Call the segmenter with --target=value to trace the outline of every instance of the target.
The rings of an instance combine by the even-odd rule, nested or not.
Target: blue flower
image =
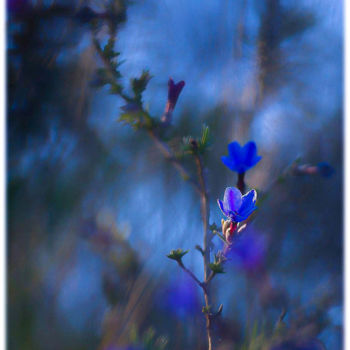
[[[247,143],[242,147],[237,141],[228,144],[228,151],[229,155],[221,157],[222,162],[230,169],[239,173],[243,173],[254,166],[259,162],[262,157],[257,155],[257,148],[255,142],[251,141]]]
[[[243,196],[237,188],[233,187],[229,187],[225,190],[223,203],[219,198],[218,200],[218,204],[221,210],[225,216],[234,222],[240,222],[246,220],[257,208],[255,205],[257,197],[257,194],[255,190],[252,190]]]
[[[332,176],[335,171],[334,169],[329,163],[325,162],[321,162],[317,164],[318,171],[320,175],[327,178]]]

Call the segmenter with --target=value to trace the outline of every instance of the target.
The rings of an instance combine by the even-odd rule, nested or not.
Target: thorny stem
[[[208,350],[213,350],[212,337],[212,332],[211,316],[209,312],[210,308],[210,296],[209,292],[208,283],[212,277],[209,279],[210,274],[210,270],[209,266],[210,262],[210,248],[211,236],[209,236],[209,206],[208,195],[205,182],[204,175],[204,168],[202,160],[199,154],[195,153],[195,159],[199,183],[200,187],[201,205],[201,213],[203,225],[203,231],[204,235],[203,240],[203,247],[204,275],[204,279],[206,288],[203,288],[205,302],[205,306],[208,312],[205,313],[206,321],[206,326],[208,341]]]

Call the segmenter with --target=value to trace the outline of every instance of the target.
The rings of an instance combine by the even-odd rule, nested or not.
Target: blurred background
[[[210,223],[220,224],[221,214],[215,200],[222,197],[226,186],[235,186],[236,176],[221,163],[220,157],[227,153],[227,144],[235,140],[242,144],[254,139],[263,158],[246,176],[248,185],[264,194],[257,215],[235,248],[224,273],[213,280],[215,305],[224,304],[222,317],[214,329],[220,341],[219,349],[341,349],[343,316],[342,276],[343,150],[343,9],[341,1],[329,0],[204,0],[133,0],[88,1],[7,0],[7,141],[8,349],[92,349],[109,350],[142,349],[206,349],[205,322],[201,310],[203,303],[201,291],[166,255],[172,248],[190,249],[183,262],[198,276],[202,276],[202,257],[193,247],[202,243],[202,228],[198,195],[163,157],[145,132],[132,129],[117,122],[123,100],[109,93],[108,87],[96,88],[96,71],[104,65],[94,48],[92,30],[98,30],[100,43],[107,43],[109,28],[114,25],[117,33],[116,50],[120,53],[122,80],[126,86],[146,68],[153,77],[144,94],[144,103],[152,115],[160,117],[166,104],[168,78],[186,81],[173,116],[172,142],[176,144],[185,135],[200,136],[203,122],[210,127],[211,148],[205,158],[207,182],[210,194]],[[297,159],[303,164],[330,163],[335,169],[333,176],[279,176]],[[215,249],[221,249],[220,240],[214,240]]]

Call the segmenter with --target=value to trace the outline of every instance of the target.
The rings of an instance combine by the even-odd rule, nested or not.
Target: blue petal
[[[228,216],[228,212],[225,210],[223,202],[219,199],[218,198],[217,202],[222,212],[225,216]]]
[[[230,169],[234,171],[236,171],[235,165],[230,157],[226,156],[222,156],[221,159],[224,164]]]
[[[237,141],[231,142],[233,143],[228,144],[228,150],[230,158],[232,158],[236,164],[242,163],[243,159],[243,152],[242,148],[238,142]]]
[[[236,212],[239,210],[242,204],[242,195],[240,191],[237,188],[233,187],[229,187],[225,189],[224,198],[224,206],[227,211],[231,211]]]
[[[256,209],[257,211],[257,207],[254,205],[252,205],[243,212],[239,211],[238,215],[244,218],[244,220],[248,218]]]
[[[247,165],[250,165],[252,161],[256,156],[257,152],[257,148],[255,142],[251,141],[246,144],[245,144],[243,148],[244,160]]]
[[[248,208],[243,212],[239,212],[236,216],[236,222],[240,222],[245,220],[258,208],[255,206],[253,206]]]
[[[254,189],[250,191],[242,197],[242,204],[240,209],[239,210],[238,214],[243,217],[245,217],[247,218],[253,211],[257,209],[257,208],[255,205],[257,197],[257,193]]]
[[[249,192],[242,196],[242,206],[248,203],[255,203],[257,199],[257,194],[256,190],[253,189],[249,191]]]
[[[262,158],[262,156],[255,156],[255,157],[251,162],[251,167],[255,166]]]
[[[242,216],[238,214],[235,214],[234,217],[231,217],[232,221],[236,222],[238,222],[236,223],[241,222],[247,219],[247,217]]]

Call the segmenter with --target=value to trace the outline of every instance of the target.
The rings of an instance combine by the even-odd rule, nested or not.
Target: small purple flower
[[[245,172],[249,169],[253,167],[260,161],[262,157],[257,155],[257,148],[255,142],[251,141],[247,143],[242,147],[237,141],[228,144],[228,150],[229,156],[222,156],[221,159],[222,161],[228,168],[241,174]]]
[[[185,81],[181,81],[175,84],[172,78],[170,78],[168,82],[168,99],[169,109],[174,109],[177,102],[179,96],[182,90],[185,85]]]
[[[241,222],[247,219],[257,208],[255,205],[257,197],[257,194],[255,190],[251,190],[246,194],[242,196],[241,192],[237,188],[233,187],[229,187],[225,190],[223,203],[219,198],[218,200],[218,204],[221,210],[225,216],[229,219],[234,222]]]
[[[161,119],[162,123],[169,124],[171,121],[172,113],[174,109],[177,102],[179,96],[182,90],[185,85],[185,81],[181,81],[175,84],[172,78],[170,78],[168,82],[168,98],[164,113]]]

